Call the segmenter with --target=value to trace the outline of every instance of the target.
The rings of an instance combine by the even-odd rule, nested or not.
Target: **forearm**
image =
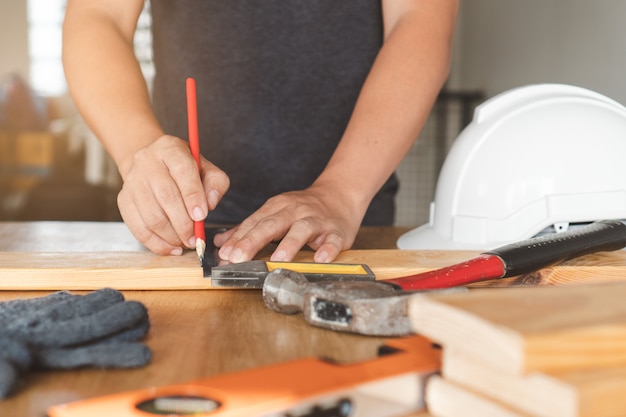
[[[116,14],[114,10],[107,10],[114,0],[105,7],[87,6],[78,1],[69,1],[64,25],[63,46],[63,61],[71,95],[83,117],[118,165],[123,176],[131,162],[131,156],[137,151],[163,135],[162,130],[153,115],[145,82],[133,50],[133,38],[137,16],[141,9],[142,1],[121,0],[128,1],[122,8],[124,14]]]
[[[426,121],[431,108],[448,74],[452,36],[456,12],[455,2],[451,1],[444,12],[437,6],[407,12],[386,27],[386,38],[382,48],[363,87],[346,130],[338,147],[325,170],[315,183],[334,189],[351,199],[354,205],[364,212],[372,198],[397,167],[414,142]]]

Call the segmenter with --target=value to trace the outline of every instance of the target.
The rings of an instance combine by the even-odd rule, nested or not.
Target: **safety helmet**
[[[477,107],[472,121],[460,134],[452,146],[442,167],[430,211],[429,222],[401,236],[396,243],[400,249],[490,249],[508,243],[529,238],[549,230],[563,231],[573,224],[586,223],[602,219],[626,219],[626,107],[598,93],[582,88],[559,84],[537,84],[518,88],[499,94]]]

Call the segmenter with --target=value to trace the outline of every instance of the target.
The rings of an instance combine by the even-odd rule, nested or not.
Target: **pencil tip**
[[[196,251],[200,264],[201,267],[205,266],[204,265],[204,253],[206,248],[206,244],[204,240],[200,238],[196,238]]]

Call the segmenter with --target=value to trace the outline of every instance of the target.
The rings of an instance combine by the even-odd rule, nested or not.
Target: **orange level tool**
[[[171,416],[246,417],[400,417],[424,408],[423,396],[426,379],[440,369],[441,359],[440,351],[428,340],[419,335],[406,338],[389,340],[381,348],[378,357],[358,363],[339,364],[316,358],[308,358],[250,370],[222,375],[181,384],[140,390],[106,396],[55,406],[48,409],[48,417],[147,417],[161,415]]]

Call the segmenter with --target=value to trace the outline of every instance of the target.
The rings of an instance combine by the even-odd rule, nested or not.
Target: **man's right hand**
[[[228,189],[230,184],[228,176],[218,167],[201,157],[201,174],[186,142],[174,136],[164,135],[149,145],[139,150],[120,169],[123,180],[123,186],[118,196],[118,205],[123,219],[134,236],[151,251],[165,255],[180,255],[185,247],[194,249],[193,222],[205,220],[209,211],[214,209]]]

